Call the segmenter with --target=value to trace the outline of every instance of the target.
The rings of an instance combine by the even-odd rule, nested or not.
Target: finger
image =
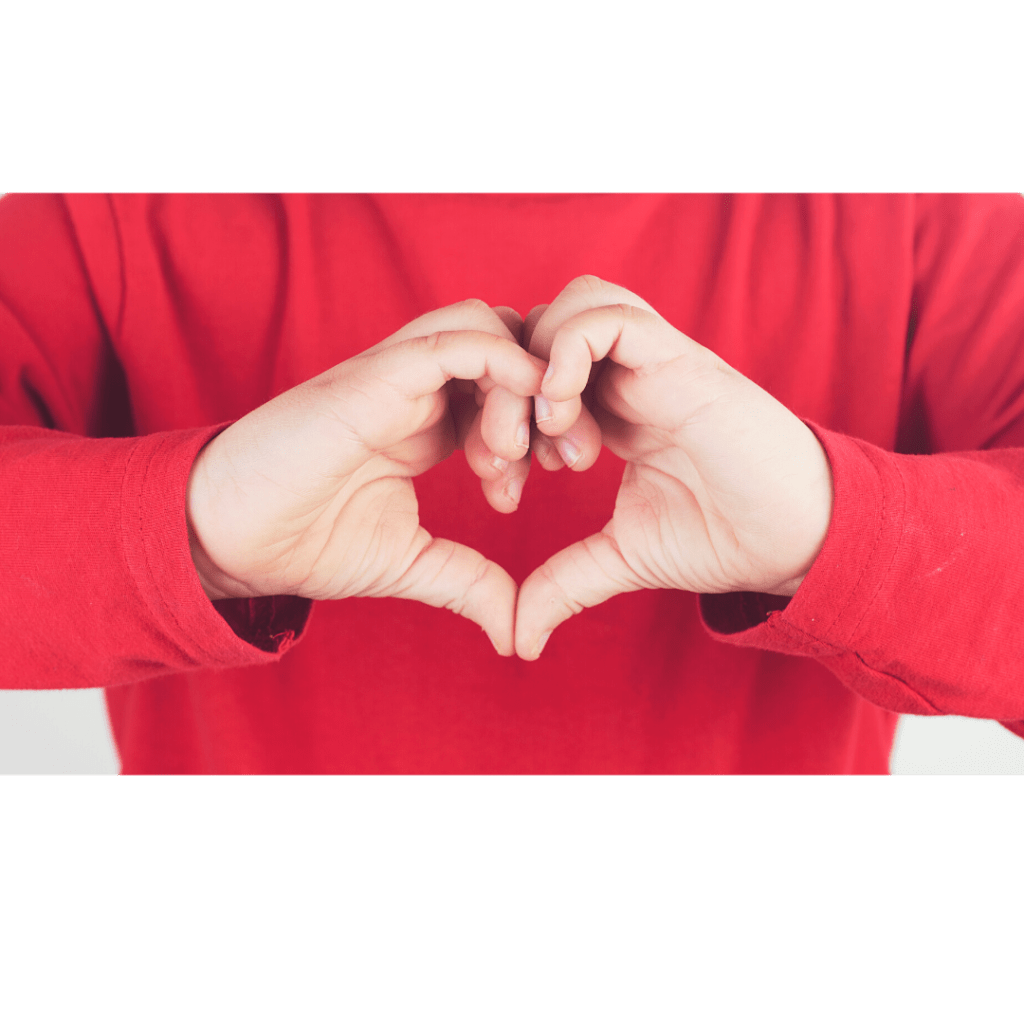
[[[530,401],[497,386],[491,378],[487,377],[478,382],[479,389],[486,397],[483,407],[482,433],[489,448],[501,459],[511,462],[521,459],[529,452]],[[523,339],[523,318],[512,307],[496,306],[494,310],[522,348],[526,348]],[[526,476],[518,481],[520,490]],[[488,486],[483,489],[488,495]],[[515,500],[518,505],[518,494]]]
[[[624,303],[656,314],[652,306],[639,296],[629,290],[591,275],[584,275],[571,281],[545,310],[534,324],[528,323],[535,310],[526,318],[529,329],[529,350],[534,354],[546,359],[556,332],[561,325],[574,316],[588,309]]]
[[[533,401],[535,422],[542,433],[553,436],[565,433],[576,421],[581,414],[582,402],[579,393],[566,401],[552,401],[543,395],[535,396]]]
[[[599,456],[603,442],[601,429],[589,409],[583,404],[576,420],[562,433],[547,438],[556,450],[562,462],[575,472],[581,472],[590,468],[596,461]]]
[[[477,330],[518,341],[515,333],[497,311],[481,299],[468,299],[436,310],[430,311],[418,317],[368,351],[380,350],[406,340],[428,336],[438,331],[453,330]],[[508,307],[497,307],[504,310]]]
[[[492,508],[505,515],[517,511],[530,469],[531,459],[527,457],[515,462],[508,463],[507,467],[499,478],[495,480],[481,479],[481,487],[485,498]]]
[[[607,358],[629,369],[650,372],[658,367],[687,355],[694,357],[703,365],[712,354],[688,338],[655,313],[625,304],[585,310],[563,323],[555,334],[548,352],[550,363],[542,384],[543,396],[553,403],[568,400],[586,388],[593,362]]]
[[[448,405],[454,425],[455,448],[464,448],[466,438],[474,420],[480,412],[473,391],[468,394],[458,392],[454,392],[449,395]],[[454,383],[468,383],[459,381]]]
[[[617,546],[605,532],[593,535],[558,552],[532,573],[520,587],[515,615],[515,649],[520,658],[530,661],[538,658],[553,630],[564,621],[586,608],[596,606],[614,595],[644,588],[643,584],[622,557]]]
[[[528,314],[522,328],[522,342],[525,348],[530,349],[533,332],[541,317],[548,308],[548,304],[541,304],[532,308]]]
[[[531,454],[544,469],[550,471],[556,471],[563,468],[565,464],[558,452],[553,440],[539,432],[535,424],[531,431]]]
[[[509,461],[495,454],[484,441],[481,429],[483,414],[480,410],[466,436],[464,449],[467,462],[471,469],[481,480],[482,489],[488,503],[499,512],[510,513],[517,509],[529,470],[530,458],[521,458],[517,461]]]
[[[446,608],[473,621],[484,629],[499,654],[509,656],[514,653],[513,634],[516,584],[505,570],[473,549],[449,540],[432,538],[395,585],[389,589],[388,595],[417,600],[434,607]]]
[[[488,376],[497,384],[525,398],[538,393],[546,364],[527,353],[514,341],[477,330],[437,331],[430,336],[407,339],[384,349],[354,358],[369,361],[369,371],[375,378],[384,380],[403,396],[409,398],[424,397],[438,391],[450,379],[475,380]]]
[[[496,306],[491,308],[505,326],[514,340],[522,347],[526,347],[523,343],[523,327],[524,323],[523,319],[518,312],[510,307],[504,306]]]
[[[529,398],[516,395],[501,387],[495,387],[486,396],[482,410],[481,430],[484,441],[493,453],[508,461],[515,461],[523,458],[529,450],[531,403]]]

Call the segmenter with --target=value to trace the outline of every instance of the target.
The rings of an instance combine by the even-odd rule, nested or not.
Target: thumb
[[[520,587],[515,618],[515,652],[525,660],[537,660],[555,627],[585,608],[597,605],[618,594],[643,589],[644,584],[623,558],[616,543],[608,533],[602,531],[562,549],[532,573]]]
[[[427,543],[398,580],[378,596],[391,596],[416,600],[434,607],[446,608],[473,621],[485,631],[498,653],[508,657],[514,653],[513,630],[517,587],[510,575],[501,567],[470,547],[446,539],[432,538],[421,526],[420,534],[427,537]]]

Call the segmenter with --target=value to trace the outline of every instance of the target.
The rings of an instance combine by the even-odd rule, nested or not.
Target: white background
[[[120,770],[117,755],[112,739],[101,690],[68,690],[64,691],[0,691],[0,773],[111,774]],[[994,722],[966,718],[903,716],[898,730],[891,765],[893,774],[1024,774],[1024,741]]]
[[[117,774],[119,761],[110,731],[103,694],[99,690],[37,691],[0,691],[0,774]],[[1024,774],[1024,740],[994,722],[951,716],[903,716],[898,729],[890,765],[893,774]]]

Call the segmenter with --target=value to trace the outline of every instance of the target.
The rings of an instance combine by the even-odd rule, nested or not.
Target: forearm
[[[0,427],[0,522],[0,559],[6,582],[0,592],[0,609],[6,629],[0,685],[7,688],[52,688],[109,686],[176,671],[264,662],[275,657],[238,637],[204,593],[190,556],[184,510],[185,484],[195,454],[216,428],[164,433],[138,438],[93,439],[32,427]]]
[[[1024,687],[1018,670],[1024,651],[1024,531],[1024,449],[918,456],[896,455],[848,437],[818,430],[833,467],[836,496],[832,524],[820,555],[791,601],[757,601],[734,594],[700,599],[705,621],[720,637],[734,643],[818,658],[849,686],[874,703],[899,712],[955,714],[1009,721],[1024,719]]]

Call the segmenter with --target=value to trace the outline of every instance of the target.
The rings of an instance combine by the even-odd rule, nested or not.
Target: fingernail
[[[554,369],[553,365],[549,363],[547,368],[542,379],[542,386],[548,382],[553,377]]]
[[[516,447],[525,449],[529,447],[529,426],[524,422],[518,425],[515,440]]]
[[[552,413],[550,403],[547,399],[542,396],[535,396],[535,406],[536,420],[539,423],[552,419]]]
[[[552,631],[549,631],[542,635],[535,650],[535,656],[539,657],[551,635]]]
[[[555,440],[555,445],[563,461],[570,469],[580,458],[582,453],[580,447],[568,436],[563,436]]]
[[[495,455],[491,460],[491,466],[503,474],[507,470],[509,463],[505,460]]]
[[[502,491],[513,503],[518,504],[521,496],[523,483],[519,478],[511,478]]]

